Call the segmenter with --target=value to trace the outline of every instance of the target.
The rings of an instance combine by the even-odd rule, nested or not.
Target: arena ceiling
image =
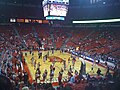
[[[93,4],[91,5],[95,4],[93,5],[98,4],[111,4],[120,3],[120,0],[68,0],[70,1],[70,5],[74,6],[82,4],[82,5],[87,6],[85,5],[90,5]],[[41,2],[44,0],[0,0],[0,2],[12,3],[21,4],[28,4],[37,5],[41,5]]]
[[[120,0],[94,0],[95,1],[93,4],[93,0],[74,0],[70,0],[69,10],[67,15],[66,20],[70,20],[87,19],[101,19],[106,18],[104,19],[109,18],[120,18]],[[29,17],[36,18],[44,18],[43,16],[42,1],[44,0],[0,0],[0,10],[1,12],[0,16],[11,17],[26,17],[24,18],[28,17],[31,18]]]

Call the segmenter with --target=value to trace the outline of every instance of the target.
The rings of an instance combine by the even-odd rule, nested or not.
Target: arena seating
[[[64,44],[65,44],[65,48],[69,48],[67,49],[74,48],[76,51],[76,47],[79,47],[79,51],[86,52],[87,52],[88,55],[93,56],[96,52],[96,55],[106,56],[103,58],[113,63],[117,63],[119,59],[120,47],[119,42],[120,44],[120,35],[119,31],[109,30],[100,30],[98,31],[90,29],[82,30],[79,29],[74,32],[73,28],[68,30],[64,29],[65,28],[53,30],[45,27],[35,25],[35,26],[28,25],[10,26],[12,25],[2,26],[1,24],[0,29],[0,45],[1,61],[0,59],[1,65],[0,63],[1,73],[4,75],[8,77],[15,83],[17,89],[18,84],[19,86],[22,80],[23,82],[25,78],[24,77],[22,74],[24,73],[25,75],[26,71],[24,69],[24,60],[21,56],[22,54],[20,50],[26,50],[26,48],[29,49],[28,47],[34,47],[34,49],[37,49],[39,46],[37,41],[36,40],[38,37],[41,41],[43,45],[44,43],[44,48],[50,48],[50,46],[55,47],[53,48],[59,49],[63,48]],[[112,83],[108,82],[107,83],[106,85],[105,80],[107,79],[102,79],[101,81],[97,79],[98,82],[100,82],[100,84],[98,83],[95,85],[94,85],[96,81],[90,81],[81,83],[82,81],[78,84],[76,84],[70,87],[74,90],[91,90],[87,88],[97,88],[98,85],[100,89],[101,88],[106,88],[101,90],[110,90],[110,87],[108,87]],[[113,83],[117,82],[119,80],[115,81],[118,78],[116,76],[113,81],[114,81]],[[49,84],[42,85],[44,84],[38,86],[40,87],[44,87]],[[47,89],[50,90],[54,90],[52,89]],[[37,36],[35,36],[36,34],[37,32]],[[115,84],[114,84],[115,86],[117,85]],[[89,86],[93,85],[92,86],[92,87]],[[111,88],[115,88],[113,87],[111,87]],[[47,90],[46,87],[45,90]],[[116,87],[115,90],[117,90]],[[57,89],[60,90],[62,89]],[[25,44],[25,48],[24,46]]]

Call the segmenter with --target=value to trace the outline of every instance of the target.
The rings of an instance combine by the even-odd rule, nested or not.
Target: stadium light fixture
[[[73,21],[72,23],[78,24],[82,24],[93,23],[105,23],[116,22],[120,22],[120,19],[108,19],[104,20],[91,20],[79,21]]]

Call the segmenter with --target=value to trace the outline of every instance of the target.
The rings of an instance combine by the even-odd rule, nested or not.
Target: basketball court
[[[42,80],[42,75],[45,70],[45,68],[48,72],[46,82],[49,82],[50,78],[50,65],[54,64],[53,63],[53,60],[56,59],[54,66],[55,66],[54,77],[52,81],[54,82],[58,81],[57,78],[59,74],[59,71],[62,70],[60,69],[64,67],[62,60],[66,60],[66,70],[64,70],[63,74],[63,78],[62,80],[68,79],[67,78],[68,75],[67,74],[71,64],[71,67],[72,65],[72,58],[69,57],[71,57],[71,54],[65,52],[61,53],[60,50],[56,50],[58,51],[54,51],[53,55],[52,52],[53,51],[49,51],[49,56],[45,62],[43,57],[48,53],[48,51],[42,51],[42,58],[39,59],[38,56],[39,58],[38,53],[38,51],[33,51],[34,53],[34,55],[31,55],[29,51],[23,51],[23,55],[26,61],[27,67],[28,65],[28,70],[29,70],[32,77],[32,80],[35,80],[35,73],[37,66],[36,64],[36,68],[34,68],[34,64],[33,66],[31,59],[33,56],[35,61],[36,59],[36,63],[40,62],[40,63],[41,67],[40,65],[41,76],[40,80]],[[93,64],[92,62],[85,60],[86,66],[86,73],[88,73],[92,75],[94,74],[95,75],[97,71],[98,67],[99,68],[101,69],[101,73],[104,74],[106,73],[107,69],[99,65],[95,64],[94,67],[94,72],[91,72],[91,68]],[[74,76],[74,71],[77,70],[79,72],[81,65],[81,61],[77,56],[76,59],[74,69],[73,66],[72,68],[73,74]],[[68,63],[68,58],[70,58],[70,59],[70,63]],[[25,56],[25,53],[27,53],[27,56]],[[111,70],[110,72],[112,72]]]

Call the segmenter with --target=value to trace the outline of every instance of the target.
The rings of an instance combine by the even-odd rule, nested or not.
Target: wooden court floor
[[[34,53],[34,55],[32,56],[29,51],[24,51],[23,50],[23,55],[25,59],[29,70],[33,80],[35,79],[35,73],[36,69],[35,71],[34,65],[31,64],[31,58],[34,57],[34,61],[35,59],[37,63],[40,62],[41,79],[42,81],[42,75],[45,69],[48,71],[47,78],[49,81],[50,75],[50,66],[52,63],[49,58],[44,62],[43,60],[43,56],[44,56],[46,55],[48,51],[42,51],[42,58],[39,59],[38,56],[38,51],[33,51]],[[54,57],[52,56],[57,57],[58,57],[62,59],[66,60],[66,70],[64,70],[63,75],[63,77],[67,77],[68,76],[67,74],[70,67],[71,64],[72,66],[72,61],[71,59],[69,64],[68,62],[68,58],[71,57],[71,54],[67,53],[63,52],[65,53],[60,53],[60,51],[58,50],[53,52],[55,53],[53,55],[51,51],[49,51],[49,57]],[[96,74],[98,68],[102,69],[101,70],[101,73],[104,74],[106,73],[107,69],[103,67],[99,66],[96,64],[94,67],[94,72],[89,72],[91,71],[92,63],[86,60],[85,59],[86,65],[86,73],[95,74]],[[56,80],[57,82],[57,78],[59,74],[59,72],[63,66],[64,66],[62,62],[56,62],[54,66],[55,66],[54,78],[54,82]],[[76,56],[76,60],[75,65],[73,70],[72,68],[73,74],[74,76],[74,71],[77,70],[79,72],[81,66],[81,62],[79,58],[77,57]],[[27,53],[27,56],[25,56],[25,52]]]

